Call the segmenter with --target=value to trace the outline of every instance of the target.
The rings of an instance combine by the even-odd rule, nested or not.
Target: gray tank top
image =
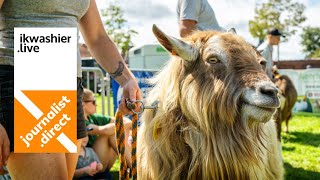
[[[13,65],[14,63],[13,59],[14,53],[13,45],[14,43],[13,39],[14,37],[14,27],[78,27],[78,23],[81,18],[86,12],[89,6],[90,0],[5,0],[0,10],[0,65]],[[81,77],[81,61],[78,49],[78,76]]]

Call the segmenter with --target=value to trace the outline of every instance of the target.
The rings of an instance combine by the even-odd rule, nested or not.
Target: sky
[[[155,24],[164,32],[170,36],[179,37],[178,30],[178,23],[176,11],[177,0],[96,0],[99,10],[104,9],[108,6],[110,2],[115,2],[124,10],[124,18],[128,21],[127,26],[137,31],[139,34],[133,37],[133,42],[135,46],[138,46],[149,43],[157,43],[156,39],[152,33],[152,25]],[[249,42],[255,45],[257,44],[258,40],[253,38],[249,32],[249,28],[248,24],[249,20],[253,20],[255,4],[263,2],[267,0],[208,0],[215,12],[216,17],[221,27],[228,29],[232,27],[236,28],[237,34],[245,38]],[[300,44],[301,40],[300,36],[301,32],[300,30],[296,35],[290,37],[289,41],[280,44],[280,60],[290,60],[303,59],[305,55],[302,50],[302,46]],[[295,0],[293,1],[302,3],[306,6],[305,13],[307,20],[301,25],[306,26],[320,27],[320,0]]]

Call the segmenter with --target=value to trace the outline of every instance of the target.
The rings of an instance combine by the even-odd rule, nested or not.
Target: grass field
[[[299,113],[294,116],[289,123],[289,134],[282,132],[283,142],[282,153],[283,153],[285,172],[285,179],[290,180],[314,180],[320,180],[320,116],[318,115],[316,116],[311,114],[305,113]]]
[[[289,134],[282,132],[283,142],[282,152],[284,160],[285,176],[285,180],[320,180],[320,114],[302,113],[296,113],[290,121],[289,124]],[[117,161],[111,170],[111,172],[114,176],[114,179],[118,179],[119,165],[119,161]],[[101,98],[97,97],[97,102],[101,101]]]
[[[109,108],[108,104],[107,100],[108,101],[107,97],[105,97],[105,101],[104,105],[105,104],[104,108],[105,110],[105,114],[108,115],[114,116],[114,111],[113,98],[111,94],[110,101],[110,110],[111,112],[112,113],[108,114],[108,109]],[[102,112],[102,103],[101,105],[102,101],[101,103],[102,99],[101,96],[98,94],[95,95],[96,99],[97,109],[97,113],[101,114]]]

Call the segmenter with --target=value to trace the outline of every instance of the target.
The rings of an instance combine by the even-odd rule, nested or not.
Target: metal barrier
[[[108,115],[111,115],[110,92],[110,77],[107,73],[105,77],[103,73],[103,72],[100,68],[96,67],[82,67],[82,72],[86,74],[86,78],[87,80],[85,84],[86,88],[90,89],[90,72],[92,72],[94,74],[93,79],[94,89],[94,93],[97,93],[97,89],[98,85],[97,79],[100,80],[101,86],[101,102],[102,114],[105,115],[105,94],[107,94],[108,111]],[[98,74],[98,79],[97,77]]]
[[[105,115],[105,94],[107,94],[107,106],[108,106],[107,110],[108,115],[112,115],[111,112],[110,94],[111,90],[110,83],[111,79],[108,73],[104,76],[103,72],[100,68],[96,67],[82,67],[83,77],[86,77],[87,81],[83,83],[85,84],[83,85],[90,89],[90,83],[91,83],[90,78],[93,81],[93,88],[94,93],[97,93],[98,89],[98,84],[97,80],[101,81],[101,95],[102,101],[101,105],[102,109],[102,114]],[[144,69],[130,68],[131,72],[132,71],[136,78],[139,86],[140,87],[143,99],[145,98],[149,88],[149,85],[147,85],[146,79],[151,78],[156,72],[157,74],[158,70],[152,69]],[[118,92],[120,88],[120,86],[116,81],[112,80],[113,102],[114,107],[113,111],[115,112],[118,107],[119,99],[122,95],[122,91]],[[90,77],[90,73],[94,74],[92,79],[92,76]],[[98,74],[98,79],[97,77]]]

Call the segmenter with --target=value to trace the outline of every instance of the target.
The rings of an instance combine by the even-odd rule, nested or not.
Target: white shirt
[[[264,41],[257,49],[265,59],[266,61],[266,72],[269,77],[272,78],[272,73],[273,61],[272,57],[273,47],[266,41]]]
[[[220,27],[216,19],[215,14],[212,8],[208,2],[207,0],[178,0],[177,8],[176,9],[178,20],[178,22],[182,20],[192,20],[197,21],[196,27],[200,30],[214,30],[223,31],[223,28]]]

